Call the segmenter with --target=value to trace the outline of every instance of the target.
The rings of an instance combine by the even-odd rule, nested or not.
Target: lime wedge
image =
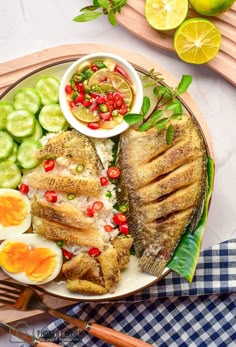
[[[171,30],[177,28],[185,19],[187,15],[188,11],[188,0],[146,0],[145,7],[145,15],[147,20],[151,26],[157,30]]]
[[[133,98],[133,93],[130,85],[120,74],[113,72],[112,71],[110,76],[112,85],[116,91],[117,91],[122,95],[123,99],[128,106],[129,106],[132,104]]]
[[[72,109],[72,112],[74,116],[78,119],[83,122],[89,123],[92,122],[96,122],[100,119],[99,116],[95,115],[87,108],[83,106],[79,106]]]
[[[181,59],[189,63],[198,64],[202,64],[207,62],[214,58],[218,52],[221,44],[221,35],[219,29],[210,21],[206,19],[200,18],[194,18],[184,21],[182,24],[177,30],[174,37],[174,45],[176,52]]]

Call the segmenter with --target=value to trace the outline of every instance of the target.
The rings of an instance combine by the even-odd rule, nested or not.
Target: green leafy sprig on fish
[[[146,131],[155,126],[158,130],[166,129],[166,142],[169,146],[173,140],[174,136],[174,131],[173,120],[181,120],[182,118],[183,110],[181,102],[178,98],[178,96],[186,92],[188,88],[192,82],[192,75],[183,75],[177,87],[173,88],[163,85],[163,79],[160,74],[156,72],[152,69],[144,78],[149,80],[147,84],[143,87],[153,87],[153,93],[156,98],[156,103],[152,111],[148,114],[151,108],[151,102],[149,96],[144,96],[141,110],[140,114],[132,113],[126,114],[123,119],[130,125],[139,124],[139,131]]]
[[[116,26],[117,24],[116,15],[117,11],[120,14],[122,7],[126,6],[127,0],[93,0],[93,4],[80,9],[80,14],[73,19],[76,22],[87,22],[96,19],[102,15],[106,15],[111,25]]]

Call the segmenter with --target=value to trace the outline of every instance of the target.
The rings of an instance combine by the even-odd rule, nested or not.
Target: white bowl
[[[77,119],[73,114],[70,109],[67,98],[67,95],[65,91],[65,87],[71,79],[73,74],[77,71],[79,65],[87,61],[101,60],[109,58],[113,60],[123,68],[128,74],[135,93],[135,98],[129,113],[139,113],[141,109],[143,100],[143,88],[141,80],[136,70],[132,66],[131,64],[121,57],[117,55],[109,53],[94,53],[85,56],[79,59],[72,64],[66,71],[61,80],[59,94],[59,98],[62,111],[68,122],[73,128],[86,135],[91,137],[100,138],[106,138],[114,136],[119,134],[126,130],[130,126],[124,120],[118,125],[111,129],[101,129],[93,130],[87,127],[87,125]]]

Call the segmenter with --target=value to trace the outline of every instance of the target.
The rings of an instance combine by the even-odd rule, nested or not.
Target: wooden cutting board
[[[109,46],[90,44],[79,44],[77,45],[66,45],[48,49],[10,61],[0,64],[0,99],[4,96],[5,92],[10,86],[14,84],[20,79],[36,70],[47,66],[51,66],[59,62],[73,61],[84,55],[100,51],[113,53],[121,56],[131,63],[137,69],[142,61],[142,66],[146,71],[150,71],[153,68],[164,76],[165,82],[170,86],[175,87],[178,83],[172,75],[164,69],[150,60],[140,55],[122,49]],[[46,316],[46,314],[41,315],[39,311],[23,312],[12,310],[3,306],[0,306],[0,319],[7,323],[12,323],[21,320],[32,322],[32,319],[40,319]],[[182,98],[183,101],[186,106],[198,120],[201,125],[203,131],[207,142],[210,155],[213,157],[213,149],[207,125],[196,103],[194,102],[189,93],[185,93]],[[54,297],[44,293],[40,293],[41,297],[45,303],[54,308],[64,308],[75,303],[75,301]],[[7,275],[0,270],[0,279],[7,279]]]
[[[232,7],[232,8],[223,14],[216,17],[206,17],[215,23],[220,30],[222,35],[222,42],[220,50],[216,57],[205,65],[207,66],[215,71],[226,79],[236,87],[236,2]],[[163,33],[152,28],[147,21],[144,14],[145,0],[128,0],[127,5],[122,8],[121,14],[117,16],[118,23],[138,37],[147,42],[163,49],[174,52],[173,39],[174,31],[167,33]],[[189,18],[196,17],[202,17],[191,9],[190,8],[188,16]]]

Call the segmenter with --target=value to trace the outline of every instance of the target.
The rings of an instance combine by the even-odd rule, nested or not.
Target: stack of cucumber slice
[[[33,87],[22,88],[16,92],[11,103],[0,100],[0,188],[16,188],[19,184],[21,180],[21,168],[26,169],[32,169],[40,163],[34,154],[41,146],[40,140],[45,133],[50,132],[58,132],[66,129],[68,124],[61,110],[59,103],[59,80],[53,76],[45,76],[39,78]]]

